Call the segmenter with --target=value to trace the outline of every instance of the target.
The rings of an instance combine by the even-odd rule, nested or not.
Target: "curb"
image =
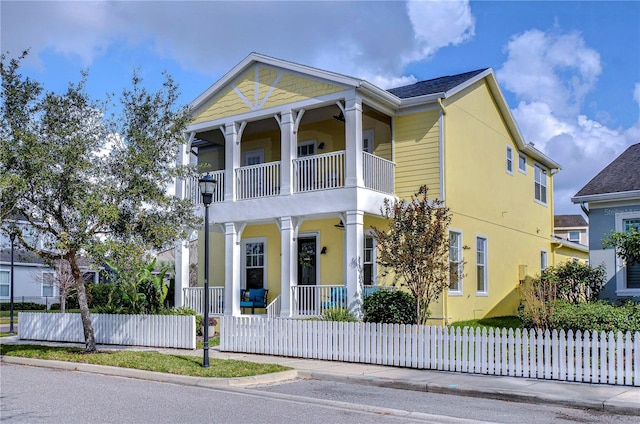
[[[460,396],[482,398],[538,404],[543,403],[575,408],[582,408],[624,415],[640,415],[640,399],[636,402],[612,399],[601,401],[586,399],[564,399],[554,395],[535,394],[514,390],[489,388],[483,389],[470,388],[457,385],[446,385],[429,382],[413,382],[383,377],[376,377],[361,375],[343,375],[319,371],[305,371],[299,370],[297,375],[301,378],[307,378],[321,380],[398,389]]]
[[[225,378],[188,376],[151,371],[92,364],[18,357],[0,356],[0,363],[16,364],[63,370],[85,372],[160,382],[203,387],[245,387],[282,382],[298,378],[298,372],[294,370],[288,370],[274,373],[243,377]]]

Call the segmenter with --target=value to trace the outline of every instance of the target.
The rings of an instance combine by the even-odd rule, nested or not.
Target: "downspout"
[[[550,171],[550,184],[552,189],[550,197],[551,215],[551,233],[552,237],[555,237],[555,233],[554,228],[555,230],[554,206],[555,188],[555,184],[553,178],[553,176],[559,172],[559,169],[553,167]],[[555,252],[557,248],[553,248],[553,243],[551,244],[552,254],[552,264],[556,266]]]
[[[438,97],[437,102],[440,110],[439,123],[439,150],[440,180],[440,200],[445,201],[445,162],[444,164],[445,156],[445,146],[444,139],[445,131],[444,126],[445,128],[444,116],[446,115],[446,111],[442,102],[442,98]]]
[[[584,212],[587,217],[589,217],[589,209],[585,206],[585,202],[581,202],[580,205],[581,210]]]

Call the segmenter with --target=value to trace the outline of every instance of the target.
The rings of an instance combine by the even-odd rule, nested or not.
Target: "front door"
[[[316,277],[316,258],[317,254],[316,241],[316,236],[303,236],[298,237],[297,244],[298,269],[297,282],[298,286],[309,286],[299,288],[299,305],[300,311],[305,311],[307,314],[317,310],[316,305],[315,285],[317,284]]]

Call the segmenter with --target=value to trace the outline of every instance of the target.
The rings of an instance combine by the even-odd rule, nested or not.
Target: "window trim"
[[[615,260],[616,290],[616,296],[636,296],[640,295],[640,288],[627,288],[627,279],[626,264],[622,258],[616,255]],[[615,214],[615,229],[618,233],[624,231],[624,221],[631,219],[640,219],[640,211],[634,211],[630,212],[621,212]]]
[[[526,168],[527,164],[526,155],[519,153],[518,156],[518,169],[521,173],[525,175],[527,174],[527,170]],[[520,165],[520,159],[524,159],[524,168],[521,168]]]
[[[267,268],[268,263],[267,250],[267,237],[257,237],[255,238],[245,238],[241,240],[241,289],[246,289],[246,273],[247,269],[246,262],[246,245],[249,243],[263,243],[264,260],[263,271],[263,288],[267,290],[267,282],[268,284],[267,273],[268,269]]]
[[[548,251],[545,249],[541,249],[539,258],[540,260],[540,270],[541,272],[548,268],[549,267],[548,260]],[[543,257],[544,259],[544,267],[543,264]]]
[[[483,234],[476,234],[476,296],[488,296],[488,237]],[[484,290],[478,290],[478,268],[480,265],[478,262],[478,249],[477,251],[478,244],[478,240],[484,240],[484,263],[482,264],[483,268],[484,280]]]
[[[549,170],[537,162],[534,162],[534,201],[539,204],[544,206],[548,206],[548,201],[550,194],[548,188],[549,187],[548,176]],[[536,198],[536,185],[539,184],[545,188],[545,198],[544,202]],[[540,184],[536,179],[536,169],[540,169],[541,173],[544,177],[544,185]]]
[[[0,295],[0,298],[5,299],[9,299],[11,294],[11,273],[10,269],[0,269],[0,273],[6,273],[8,278],[7,280],[8,294],[5,296]]]
[[[365,230],[363,233],[363,254],[362,259],[363,268],[366,263],[365,260],[366,257],[364,253],[366,247],[365,240],[367,238],[372,238],[372,279],[371,286],[378,286],[378,268],[377,259],[378,253],[377,246],[377,242],[373,234],[373,230]]]
[[[514,155],[513,148],[507,144],[506,149],[506,160],[505,169],[507,174],[511,175],[515,174],[513,172],[514,166],[513,161]]]
[[[56,297],[55,273],[52,271],[42,271],[41,290],[41,297]],[[45,286],[50,286],[51,288],[51,296],[47,295],[44,294]],[[51,277],[51,284],[46,284],[45,275],[50,273]]]
[[[460,269],[464,261],[463,248],[463,233],[461,229],[453,228],[449,228],[449,238],[451,233],[455,233],[459,235],[458,242],[458,265]],[[448,294],[451,296],[463,296],[463,283],[464,277],[463,273],[459,273],[458,284],[457,289],[452,289],[450,285],[452,284],[450,280],[449,283]],[[449,255],[449,265],[451,262],[451,258]],[[450,273],[449,276],[450,279]]]
[[[577,230],[571,230],[567,231],[567,240],[578,243],[580,243],[581,237],[581,232]],[[571,233],[577,233],[578,236],[577,239],[572,239],[571,237]]]

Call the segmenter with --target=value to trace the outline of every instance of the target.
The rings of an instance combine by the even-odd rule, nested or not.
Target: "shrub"
[[[46,305],[33,302],[14,302],[14,311],[37,311],[46,309]],[[5,303],[0,303],[0,310],[5,311],[10,311],[10,301]]]
[[[540,278],[556,285],[558,298],[574,304],[582,302],[597,300],[598,296],[604,285],[606,272],[604,264],[594,268],[587,264],[576,261],[568,261],[557,265],[549,267],[543,270]]]
[[[550,320],[550,328],[569,330],[612,331],[633,332],[640,331],[640,303],[635,303],[630,301],[620,306],[613,305],[603,301],[594,302],[579,304],[571,304],[567,302],[558,302],[553,315]]]
[[[528,279],[521,283],[520,287],[524,305],[519,309],[518,314],[523,323],[523,326],[529,328],[540,328],[545,329],[550,328],[550,319],[553,314],[557,299],[557,286],[546,279],[539,278],[537,279]]]
[[[322,314],[322,320],[326,321],[349,322],[356,322],[357,320],[355,316],[346,308],[332,308],[328,309],[325,309]]]
[[[415,298],[410,294],[399,290],[393,291],[382,290],[373,293],[365,298],[363,307],[364,311],[364,322],[387,323],[416,324],[418,319],[417,304]]]
[[[89,307],[92,308],[104,307],[110,304],[115,288],[112,284],[99,283],[97,284],[87,284],[87,287],[90,287],[89,291],[91,292],[92,298]]]

